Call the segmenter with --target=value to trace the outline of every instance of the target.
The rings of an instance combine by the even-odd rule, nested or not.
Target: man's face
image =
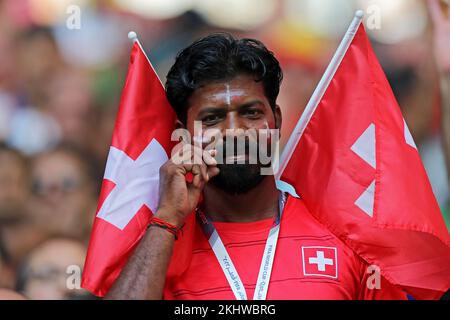
[[[76,241],[65,239],[54,239],[48,241],[40,246],[33,250],[27,264],[27,280],[23,293],[29,298],[33,300],[62,299],[67,299],[81,297],[87,293],[85,290],[75,288],[67,285],[71,283],[69,276],[72,274],[75,282],[77,274],[71,271],[82,267],[86,253],[84,246],[80,243]]]
[[[62,233],[76,237],[80,237],[86,228],[89,218],[94,193],[91,185],[83,169],[80,160],[68,153],[62,152],[54,152],[42,155],[33,160],[31,171],[32,189],[32,196],[29,202],[30,212],[34,221],[46,230],[58,234]]]
[[[262,165],[257,155],[255,161],[249,161],[256,156],[249,153],[249,144],[255,142],[259,152],[261,136],[252,137],[246,136],[244,151],[240,153],[237,146],[233,152],[228,152],[224,146],[227,140],[234,139],[235,143],[239,143],[237,137],[242,136],[246,132],[252,132],[257,133],[266,132],[270,129],[279,129],[281,125],[281,112],[278,106],[273,110],[264,92],[262,83],[254,81],[253,77],[246,75],[240,75],[230,80],[208,84],[196,90],[189,99],[189,107],[187,117],[187,128],[191,135],[194,136],[194,121],[201,121],[203,131],[210,129],[221,131],[221,141],[215,141],[219,154],[223,151],[223,164],[219,164],[220,174],[212,179],[211,183],[229,193],[235,194],[244,193],[256,186],[265,176],[260,174]],[[270,135],[266,138],[270,141]]]

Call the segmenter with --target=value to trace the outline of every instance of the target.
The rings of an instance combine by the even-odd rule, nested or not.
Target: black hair
[[[22,153],[18,150],[10,146],[4,142],[0,140],[0,153],[7,153],[13,155],[16,159],[19,164],[27,171],[28,171],[29,167],[29,159]]]
[[[174,63],[167,75],[166,88],[166,93],[168,100],[177,114],[179,120],[185,124],[187,119],[188,100],[195,90],[206,84],[217,81],[223,81],[232,79],[236,76],[242,74],[253,76],[256,81],[261,81],[267,98],[273,110],[274,109],[283,75],[280,65],[272,52],[267,49],[263,43],[257,40],[248,38],[238,39],[227,33],[215,33],[196,41],[178,54]]]
[[[102,177],[102,172],[97,162],[93,160],[93,156],[90,151],[71,142],[63,141],[54,147],[37,154],[35,158],[39,157],[43,155],[49,155],[57,153],[63,153],[75,158],[79,163],[83,172],[86,176],[89,182],[93,184],[96,193],[100,192]]]

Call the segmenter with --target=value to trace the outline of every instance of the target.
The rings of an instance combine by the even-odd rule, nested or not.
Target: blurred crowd
[[[346,0],[351,6],[343,13],[340,1],[316,1],[329,4],[331,10],[324,10],[314,21],[306,11],[317,9],[306,0],[262,1],[273,11],[258,11],[258,2],[248,1],[253,7],[234,10],[248,10],[239,16],[245,23],[227,24],[223,17],[216,18],[214,9],[201,11],[188,7],[175,13],[162,10],[161,16],[152,15],[144,1],[123,1],[64,1],[0,0],[0,287],[18,292],[0,290],[0,298],[57,299],[94,298],[82,289],[68,285],[69,266],[83,266],[91,226],[95,214],[100,186],[131,47],[126,35],[129,30],[136,31],[163,82],[177,52],[195,39],[214,31],[228,31],[239,37],[252,37],[262,40],[281,61],[285,77],[278,102],[283,113],[282,145],[286,142],[338,43],[359,1]],[[408,0],[401,12],[406,18],[396,20],[398,36],[386,39],[379,35],[393,32],[382,28],[371,32],[373,46],[390,82],[420,152],[445,220],[450,227],[449,187],[441,141],[439,87],[431,49],[431,34],[426,8],[421,1]],[[65,22],[73,12],[66,10],[72,2],[81,10],[81,26],[72,28]],[[225,0],[208,3],[222,3],[224,15],[231,10]],[[162,1],[175,7],[192,1]],[[423,29],[412,31],[423,20]],[[257,20],[253,11],[259,12],[262,21]],[[295,9],[304,15],[291,16]],[[386,15],[386,29],[392,23]],[[227,1],[235,5],[240,1]],[[392,0],[401,4],[406,1]],[[336,15],[343,19],[337,22]],[[378,1],[382,5],[388,2]]]

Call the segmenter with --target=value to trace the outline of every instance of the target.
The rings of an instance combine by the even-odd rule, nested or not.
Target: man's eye
[[[254,117],[259,117],[261,113],[261,111],[256,109],[249,109],[244,111],[244,115],[247,115],[245,116],[256,118]]]
[[[205,124],[210,124],[218,122],[220,120],[220,116],[218,115],[207,115],[209,116],[205,116],[202,120]]]

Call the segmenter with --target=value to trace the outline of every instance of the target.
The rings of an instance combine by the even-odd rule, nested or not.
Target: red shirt
[[[386,281],[382,276],[379,288],[369,289],[366,284],[368,280],[373,286],[377,283],[373,271],[367,272],[368,265],[343,243],[332,234],[310,214],[300,199],[288,197],[281,221],[279,237],[267,297],[268,299],[406,299],[406,294]],[[168,270],[163,299],[236,299],[202,229],[196,221],[195,216],[191,215],[187,219],[183,234],[175,244],[174,251]],[[274,219],[267,219],[249,223],[228,223],[218,222],[214,224],[246,289],[248,299],[252,300],[267,237]]]

